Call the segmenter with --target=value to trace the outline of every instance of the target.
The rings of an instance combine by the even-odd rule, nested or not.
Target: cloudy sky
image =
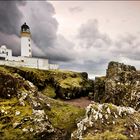
[[[140,1],[117,1],[72,1],[27,1],[0,1],[0,45],[5,44],[13,50],[14,55],[20,55],[20,27],[25,21],[30,26],[32,35],[32,40],[33,56],[45,57],[51,59],[51,62],[60,64],[60,68],[78,71],[85,71],[89,73],[90,77],[92,77],[100,75],[104,75],[109,61],[117,61],[122,62],[136,66],[137,69],[140,69],[140,15],[139,17],[140,9]]]

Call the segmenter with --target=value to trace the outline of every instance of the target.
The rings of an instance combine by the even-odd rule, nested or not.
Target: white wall
[[[21,61],[21,58],[20,57],[12,56],[8,56],[4,59],[8,61]]]
[[[21,56],[30,57],[32,56],[31,43],[31,38],[27,36],[21,36]]]
[[[49,69],[59,69],[59,65],[55,64],[49,64]]]
[[[7,57],[7,56],[11,57],[12,55],[12,50],[10,49],[4,48],[0,48],[0,57]]]
[[[35,68],[45,70],[54,69],[58,69],[59,67],[59,65],[53,64],[48,64],[48,59],[44,59],[32,58],[20,58],[16,57],[18,58],[14,58],[15,60],[13,61],[12,59],[11,61],[9,60],[5,61],[7,60],[0,60],[0,65],[5,65],[15,67],[24,67]],[[14,61],[17,59],[19,61]],[[24,60],[24,61],[21,60],[25,59]]]
[[[21,62],[13,61],[0,60],[0,65],[5,65],[15,67],[21,67],[22,65],[22,63]]]
[[[9,56],[11,57],[12,55],[12,50],[11,49],[7,49],[8,55]]]

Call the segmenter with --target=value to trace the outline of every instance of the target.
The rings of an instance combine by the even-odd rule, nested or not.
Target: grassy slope
[[[4,67],[12,73],[17,73],[23,77],[27,80],[31,81],[35,85],[39,88],[39,90],[43,91],[44,94],[50,97],[55,97],[56,87],[60,86],[59,87],[60,90],[60,88],[62,89],[61,94],[64,94],[62,93],[65,89],[66,90],[65,93],[68,89],[72,95],[73,90],[75,89],[80,91],[81,89],[79,88],[85,89],[89,89],[91,86],[88,80],[83,77],[81,73],[69,71],[59,70],[50,70],[44,71],[46,70],[41,70],[29,68],[22,67],[18,68]],[[75,94],[74,95],[75,97]]]
[[[49,80],[48,81],[53,77],[55,82],[58,82],[60,85],[61,86],[64,88],[75,87],[79,87],[83,86],[80,84],[85,81],[82,80],[84,80],[80,74],[80,73],[70,71],[60,70],[50,70],[46,71],[34,69],[28,68],[19,68],[24,71],[33,72],[35,77],[36,75],[40,80],[44,81],[47,80],[45,81]]]
[[[51,106],[51,111],[46,111],[46,113],[49,117],[50,120],[54,127],[62,129],[65,129],[70,131],[74,129],[75,127],[76,129],[76,123],[80,118],[84,116],[85,112],[85,109],[80,108],[70,105],[67,104],[62,102],[63,101],[59,101],[52,99],[49,98],[48,100],[48,104],[49,102]]]
[[[33,136],[29,134],[30,135],[25,135],[25,132],[22,131],[23,128],[28,128],[26,127],[34,128],[34,126],[30,120],[22,124],[21,128],[14,128],[13,125],[14,123],[18,123],[22,122],[23,118],[29,117],[32,116],[32,108],[28,100],[25,101],[26,106],[19,106],[19,102],[18,98],[14,97],[15,98],[8,99],[4,99],[0,98],[0,135],[1,139],[18,139],[20,136],[20,139],[25,139],[30,138],[28,139],[33,139]],[[55,128],[68,130],[72,130],[76,127],[76,123],[77,119],[78,119],[85,114],[85,110],[71,105],[66,104],[60,101],[57,101],[53,99],[49,98],[47,98],[47,103],[50,103],[51,107],[51,109],[49,112],[46,108],[46,113],[48,116],[50,121]],[[50,75],[55,75],[56,73],[61,76],[60,77],[56,76],[56,79],[61,81],[63,76],[63,72],[57,71],[40,71],[35,69],[21,68],[22,70],[27,71],[33,72],[36,77],[42,80],[46,79]],[[5,68],[2,66],[0,66],[0,72],[4,72],[4,73],[12,75],[15,78],[20,77],[20,75],[14,72],[14,70],[10,68]],[[47,91],[43,91],[43,95],[49,94],[49,96],[54,96],[54,88],[49,85],[47,89]],[[16,111],[20,111],[20,115],[15,115]],[[74,73],[70,72],[66,72],[69,76],[69,73],[71,75]],[[22,86],[20,90],[26,91]],[[2,113],[2,110],[4,110],[4,113]],[[48,74],[46,77],[46,73]],[[27,82],[25,81],[23,80],[23,82]]]

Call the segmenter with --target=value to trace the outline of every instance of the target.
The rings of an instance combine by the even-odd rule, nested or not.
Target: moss
[[[42,94],[46,95],[47,97],[54,98],[56,97],[56,95],[54,87],[50,85],[46,85],[48,86],[42,91]]]
[[[4,66],[0,66],[0,71],[7,74],[8,73],[9,74],[10,73],[9,70],[7,70]]]
[[[32,135],[28,133],[28,135],[20,129],[18,128],[16,129],[9,129],[4,131],[5,133],[4,137],[1,138],[1,140],[20,140],[18,139],[23,140],[27,140],[27,139],[31,140],[35,140],[35,139]]]
[[[36,131],[36,124],[34,123],[32,111],[33,107],[29,102],[32,102],[32,99],[37,100],[41,105],[45,111],[48,116],[50,123],[54,126],[55,130],[59,130],[70,131],[76,128],[76,123],[81,117],[85,115],[85,109],[83,109],[64,103],[61,101],[57,101],[53,99],[56,95],[55,91],[56,91],[57,88],[61,86],[65,88],[69,88],[68,90],[73,93],[73,87],[77,87],[74,89],[79,90],[79,87],[85,86],[84,87],[88,86],[88,83],[86,79],[87,77],[85,73],[83,77],[80,73],[79,73],[68,71],[54,70],[50,70],[46,71],[28,68],[18,68],[3,66],[4,67],[0,67],[0,72],[11,76],[14,80],[16,79],[18,85],[16,89],[17,94],[8,99],[4,98],[0,98],[0,136],[4,139],[11,139],[15,140],[19,138],[20,136],[20,139],[33,139],[34,132],[29,134],[28,132],[23,132],[22,129],[25,128],[32,128]],[[17,97],[19,95],[24,92],[28,94],[27,99],[24,100],[25,106],[21,106]],[[37,88],[32,88],[27,80],[31,82],[38,87],[43,87],[39,89],[41,92],[37,92]],[[15,128],[14,127],[15,122],[21,124]],[[51,109],[45,104],[49,104],[50,102]],[[16,116],[16,111],[21,112],[17,115]],[[1,110],[4,110],[5,113],[1,113]],[[48,98],[43,95],[45,95],[52,98]],[[7,80],[8,82],[8,77]],[[4,87],[3,85],[2,88]],[[40,95],[37,94],[39,93]],[[39,96],[39,101],[38,99]]]
[[[56,128],[69,130],[69,131],[75,128],[76,128],[76,124],[77,120],[81,118],[85,113],[85,109],[83,109],[70,105],[67,104],[60,101],[52,100],[54,99],[49,99],[48,102],[49,102],[51,106],[51,110],[49,112],[47,109],[46,114],[48,115],[51,122],[54,127]]]
[[[0,108],[1,110],[2,106],[7,106],[11,107],[11,105],[17,103],[17,98],[16,97],[14,98],[9,99],[11,100],[7,99],[1,99],[0,97]]]
[[[50,97],[54,97],[54,91],[55,91],[57,97],[63,98],[66,99],[76,98],[82,96],[86,96],[92,88],[91,82],[88,80],[88,76],[87,73],[81,73],[69,71],[61,70],[41,70],[32,68],[20,67],[17,68],[13,67],[4,66],[4,70],[6,70],[13,75],[17,77],[20,75],[20,77],[31,82],[37,87],[38,87],[38,90],[42,92],[43,91],[46,95]],[[47,87],[48,85],[49,87]],[[54,88],[53,90],[53,86]],[[45,91],[46,90],[48,91]]]
[[[20,136],[20,139],[24,139],[23,140],[30,136],[31,137],[30,135],[26,136],[22,130],[21,128],[15,128],[14,130],[13,125],[15,123],[21,123],[22,127],[21,125],[22,129],[24,127],[31,127],[31,123],[29,122],[28,121],[22,124],[23,117],[24,118],[32,115],[32,109],[30,105],[25,101],[25,106],[21,106],[20,107],[19,102],[17,98],[12,98],[10,99],[2,99],[0,103],[0,110],[4,110],[5,113],[2,113],[0,117],[0,127],[2,138],[2,140],[10,139],[15,140],[17,140]],[[16,111],[18,111],[21,113],[18,115],[16,115]]]
[[[128,140],[128,138],[124,135],[119,133],[115,133],[110,131],[106,131],[103,133],[99,134],[99,133],[94,136],[93,135],[89,135],[84,138],[84,140],[92,140],[90,139],[97,140]]]
[[[94,92],[95,92],[93,96],[95,97],[92,97],[94,100],[101,103],[101,102],[105,102],[104,101],[102,101],[106,99],[102,97],[106,96],[105,95],[105,82],[106,78],[104,76],[100,77],[96,77],[95,79],[94,86]]]
[[[83,135],[83,139],[93,139],[109,140],[116,139],[116,140],[134,139],[138,139],[140,138],[139,133],[139,125],[140,117],[138,112],[133,114],[129,114],[121,116],[118,116],[118,112],[113,104],[108,104],[108,106],[110,109],[111,113],[109,114],[108,115],[108,119],[102,123],[101,120],[97,120],[96,123],[95,121],[93,127],[87,127],[85,134]],[[114,117],[114,113],[113,113],[114,111],[117,115],[117,118]],[[105,110],[102,110],[102,114],[106,113],[105,112]],[[93,107],[96,111],[96,106],[94,106]],[[132,135],[133,137],[130,136]],[[138,127],[135,127],[136,126]],[[88,135],[89,134],[91,135]]]
[[[118,113],[117,112],[117,108],[115,106],[115,104],[114,106],[111,102],[109,105],[108,103],[108,106],[112,112]]]
[[[83,80],[79,77],[75,78],[69,77],[65,79],[60,81],[60,86],[64,88],[77,87],[81,87],[81,84],[80,84],[82,81]]]

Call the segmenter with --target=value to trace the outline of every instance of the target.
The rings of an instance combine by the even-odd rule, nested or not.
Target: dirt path
[[[69,104],[79,107],[84,108],[88,106],[91,102],[92,101],[87,98],[89,97],[81,97],[81,98],[69,100],[65,100],[64,102],[68,104]]]

